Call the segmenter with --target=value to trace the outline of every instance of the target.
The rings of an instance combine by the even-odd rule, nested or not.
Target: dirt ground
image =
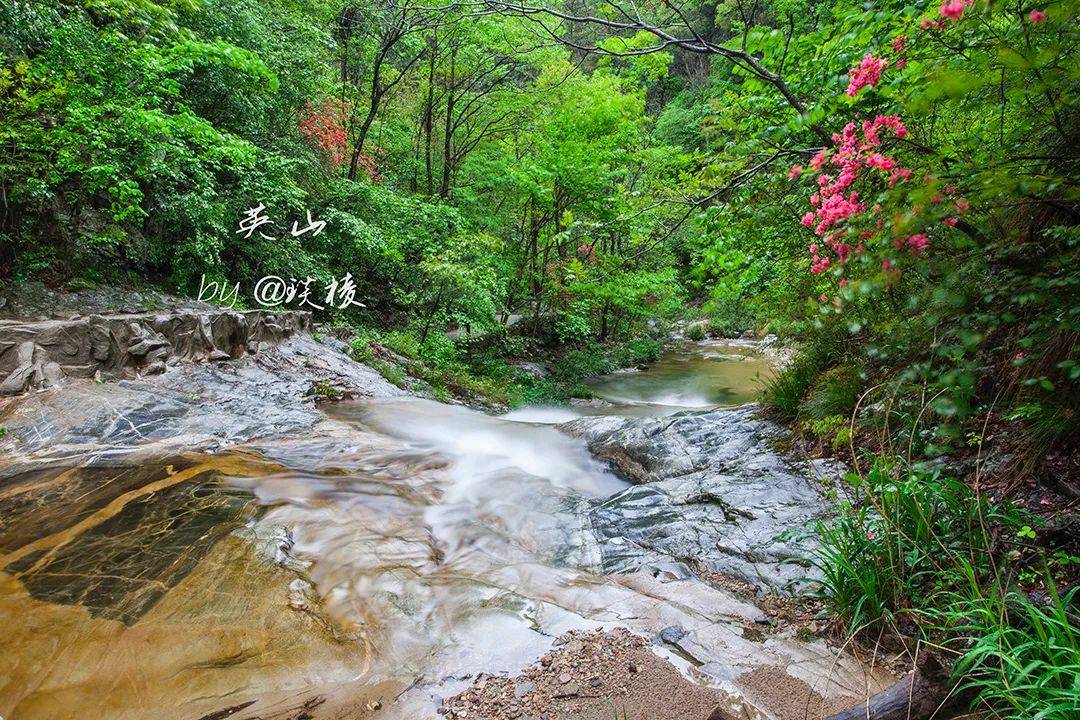
[[[720,701],[716,692],[688,681],[669,663],[656,656],[647,646],[645,640],[621,629],[609,632],[567,633],[556,640],[556,646],[535,665],[515,678],[479,675],[469,689],[449,699],[438,711],[448,718],[467,718],[487,720],[634,720],[665,718],[672,720],[727,720],[724,715],[712,715]]]
[[[437,711],[446,718],[481,720],[736,720],[753,716],[734,712],[720,692],[689,681],[670,663],[651,652],[646,640],[620,628],[610,631],[570,632],[557,639],[554,647],[539,662],[514,678],[479,674],[470,688],[446,701]],[[760,700],[759,709],[781,720],[816,720],[849,707],[858,701],[853,698],[838,698],[826,703],[807,685],[778,668],[762,667],[742,675],[738,682]]]

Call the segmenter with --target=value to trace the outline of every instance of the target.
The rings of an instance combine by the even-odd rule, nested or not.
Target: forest
[[[0,286],[35,283],[72,292],[99,287],[149,288],[234,308],[311,310],[318,328],[397,387],[493,411],[589,398],[589,378],[656,362],[675,332],[692,339],[776,336],[794,356],[760,391],[762,413],[791,430],[790,451],[845,461],[849,470],[830,487],[831,513],[804,529],[817,543],[806,564],[820,576],[809,598],[834,640],[934,657],[950,704],[994,718],[1070,718],[1080,707],[1080,523],[1079,519],[1080,304],[1077,5],[1069,0],[866,0],[1,0],[0,5]]]

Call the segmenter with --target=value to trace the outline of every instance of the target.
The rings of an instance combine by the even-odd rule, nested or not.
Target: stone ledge
[[[0,319],[0,397],[61,384],[65,378],[119,379],[164,372],[167,366],[179,363],[236,359],[299,334],[312,331],[311,313],[296,311],[221,311],[182,310],[173,312],[109,315],[91,315],[68,320],[22,321]]]

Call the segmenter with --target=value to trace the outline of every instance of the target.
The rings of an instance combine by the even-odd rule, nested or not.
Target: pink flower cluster
[[[1037,9],[1033,9],[1030,13],[1029,18],[1032,23],[1037,24],[1041,23],[1047,19],[1046,13],[1041,11]]]
[[[906,240],[898,238],[893,245],[899,250],[906,246],[914,254],[921,253],[928,246],[928,240],[925,234],[920,233],[909,236]]]
[[[973,0],[943,0],[940,10],[941,15],[951,21],[955,21],[959,19],[967,8],[973,3]]]
[[[882,72],[888,65],[888,60],[884,58],[876,58],[869,52],[862,60],[859,65],[851,69],[849,73],[850,82],[846,92],[848,96],[855,96],[864,86],[876,86],[880,79]]]
[[[911,170],[900,166],[896,159],[881,152],[881,132],[888,128],[896,138],[907,136],[907,130],[897,115],[881,115],[863,122],[861,129],[854,123],[848,123],[841,134],[834,134],[835,150],[823,149],[812,158],[809,165],[812,170],[821,171],[828,164],[838,169],[835,174],[821,172],[817,178],[818,192],[810,197],[812,209],[801,218],[802,225],[812,228],[823,242],[810,244],[811,270],[815,275],[828,269],[834,261],[844,264],[863,249],[861,241],[873,235],[872,230],[859,233],[860,243],[856,246],[843,241],[843,225],[867,210],[866,206],[851,188],[866,169],[875,169],[884,173],[890,186],[911,176]],[[926,248],[926,235],[917,235],[907,239],[906,246],[915,254]],[[872,212],[876,213],[878,209],[876,205]]]

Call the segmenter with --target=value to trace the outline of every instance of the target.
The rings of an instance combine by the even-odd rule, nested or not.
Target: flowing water
[[[651,415],[746,401],[754,393],[752,378],[768,371],[768,362],[743,346],[693,345],[673,351],[649,370],[600,378],[593,389],[616,407],[553,411],[531,409],[499,417],[415,398],[328,405],[328,433],[263,442],[221,455],[49,469],[0,484],[0,624],[8,630],[0,648],[9,668],[0,672],[0,716],[5,718],[100,717],[161,717],[160,708],[176,708],[178,717],[289,709],[305,697],[348,708],[380,707],[378,718],[433,718],[440,700],[465,687],[476,672],[515,673],[534,661],[567,629],[623,626],[650,637],[673,625],[692,631],[686,643],[656,650],[696,679],[720,689],[733,708],[754,709],[738,678],[763,666],[781,668],[816,688],[826,678],[835,692],[856,696],[863,690],[861,676],[825,646],[778,636],[764,643],[744,636],[761,614],[752,604],[686,575],[680,562],[664,564],[645,554],[634,571],[613,573],[604,565],[605,552],[625,538],[597,535],[592,512],[632,489],[586,449],[586,443],[545,423],[597,412]],[[632,520],[642,528],[653,522],[646,506]]]

